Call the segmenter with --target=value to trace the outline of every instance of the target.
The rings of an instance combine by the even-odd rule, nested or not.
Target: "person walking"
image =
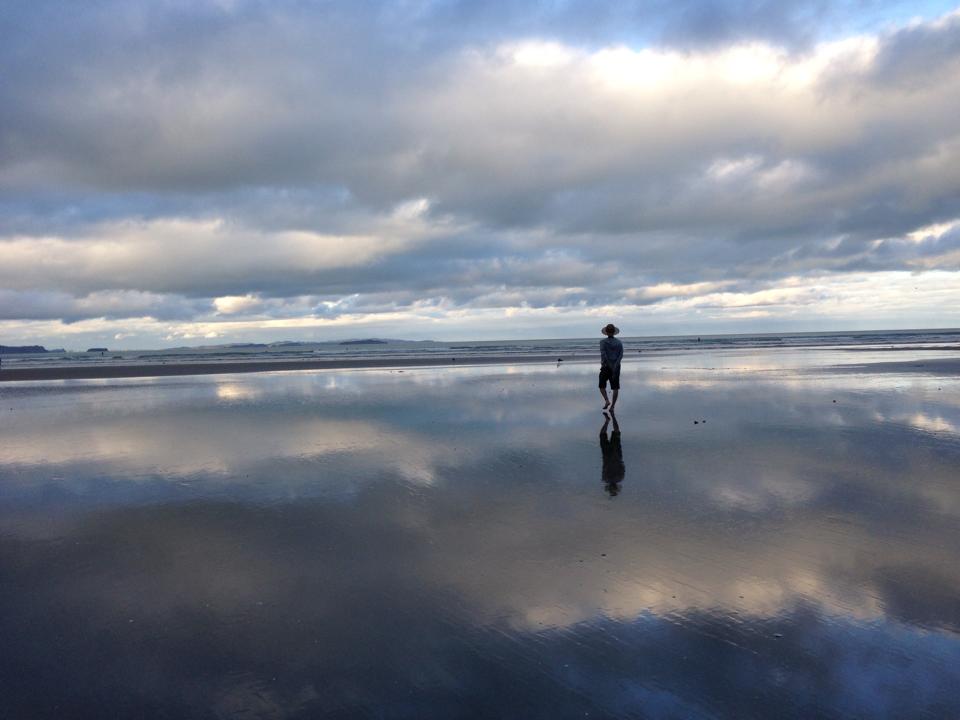
[[[603,409],[612,411],[616,404],[620,387],[620,367],[623,354],[623,344],[615,337],[621,330],[611,323],[602,328],[602,333],[606,336],[600,343],[601,365],[599,376],[599,389],[604,401]],[[608,381],[612,392],[612,401],[607,395],[607,385]]]

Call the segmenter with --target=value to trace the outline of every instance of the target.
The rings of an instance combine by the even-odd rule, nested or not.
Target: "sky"
[[[960,327],[960,8],[956,3],[796,0],[542,0],[248,1],[244,0],[5,0],[0,12],[0,344],[127,348],[234,342],[379,337],[446,340],[592,336],[611,320],[627,335]]]

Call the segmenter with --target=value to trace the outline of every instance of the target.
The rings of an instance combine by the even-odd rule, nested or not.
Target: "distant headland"
[[[0,345],[0,354],[19,354],[42,353],[48,353],[49,351],[43,346],[39,345],[17,346],[10,346]]]

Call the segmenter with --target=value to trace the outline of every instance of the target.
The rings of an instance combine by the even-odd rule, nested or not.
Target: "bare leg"
[[[612,392],[613,393],[612,397],[612,401],[610,404],[610,409],[612,412],[614,408],[618,398],[619,389],[613,389]],[[606,399],[606,394],[604,390],[604,396]]]
[[[610,401],[608,397],[606,387],[600,388],[600,392],[604,400],[604,404],[603,409],[605,409],[610,406]]]

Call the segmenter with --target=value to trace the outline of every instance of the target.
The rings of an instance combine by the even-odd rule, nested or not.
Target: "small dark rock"
[[[693,421],[693,422],[695,425],[699,424],[699,421],[695,421],[697,420]]]

